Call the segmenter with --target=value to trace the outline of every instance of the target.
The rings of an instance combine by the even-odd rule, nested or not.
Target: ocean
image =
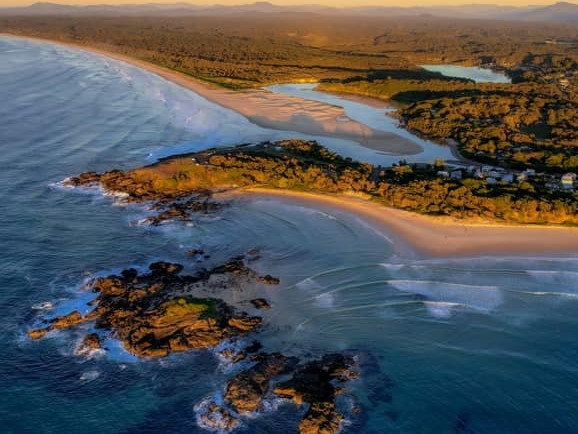
[[[578,254],[555,257],[466,257],[439,259],[400,253],[388,232],[346,212],[276,199],[240,199],[217,215],[199,217],[192,223],[172,223],[155,227],[139,224],[146,211],[137,206],[123,206],[96,189],[75,190],[61,187],[62,179],[89,170],[129,169],[152,162],[158,155],[299,135],[258,128],[239,115],[219,107],[190,92],[137,68],[100,56],[47,43],[0,36],[0,319],[0,424],[2,433],[207,433],[196,421],[196,407],[220,390],[231,373],[211,351],[196,351],[153,360],[136,359],[110,340],[106,354],[77,356],[74,350],[86,327],[54,333],[38,341],[30,341],[25,333],[42,319],[78,308],[86,311],[87,294],[79,289],[88,279],[132,266],[142,268],[159,259],[182,263],[189,272],[200,266],[185,254],[188,248],[201,248],[212,256],[200,265],[210,267],[256,247],[262,257],[251,266],[281,279],[280,286],[222,296],[246,309],[246,301],[258,295],[268,299],[273,308],[262,313],[265,325],[257,337],[266,349],[309,358],[336,350],[358,355],[361,375],[340,398],[341,408],[360,407],[343,427],[343,433],[578,433]],[[238,433],[295,433],[302,410],[281,401],[272,401],[270,410],[243,419]]]

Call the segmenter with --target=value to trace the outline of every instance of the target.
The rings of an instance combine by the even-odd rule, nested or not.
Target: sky
[[[274,0],[270,2],[279,5],[322,4],[339,7],[350,6],[368,6],[372,5],[387,6],[421,6],[475,4],[492,4],[522,6],[535,5],[545,5],[555,3],[560,0]],[[40,1],[76,5],[99,4],[133,4],[156,3],[176,3],[180,0],[37,0]],[[218,4],[225,5],[231,5],[253,3],[255,0],[193,0],[187,2],[200,5]],[[27,6],[37,1],[35,0],[0,0],[0,6],[4,7],[19,6]]]
[[[339,7],[348,6],[419,6],[475,4],[490,4],[520,6],[539,5],[545,5],[555,3],[560,0],[445,0],[333,0],[274,0],[270,2],[277,5],[320,4]],[[180,0],[37,0],[46,2],[76,5],[101,4],[133,4],[156,3],[176,3]],[[201,5],[219,4],[224,5],[234,5],[251,3],[255,0],[192,0],[183,2]],[[33,0],[0,0],[0,6],[28,6],[37,1]]]

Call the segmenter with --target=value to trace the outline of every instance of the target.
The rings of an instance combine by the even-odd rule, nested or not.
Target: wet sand
[[[493,255],[554,253],[563,254],[578,253],[578,228],[567,228],[551,226],[512,226],[489,223],[485,224],[464,223],[451,218],[426,216],[386,207],[372,201],[346,195],[336,196],[278,190],[253,189],[235,193],[249,195],[254,198],[279,198],[313,206],[324,206],[352,213],[381,227],[390,234],[399,249],[408,254],[414,249],[426,255],[443,257]],[[322,103],[274,93],[260,89],[233,91],[224,89],[171,70],[120,54],[87,47],[60,43],[60,44],[110,57],[149,71],[188,89],[215,103],[238,112],[256,124],[266,128],[353,140],[366,147],[390,153],[407,155],[421,151],[419,146],[395,134],[377,131],[348,118],[342,108]]]
[[[255,189],[238,190],[235,194],[253,199],[268,199],[281,198],[285,201],[313,207],[324,207],[353,214],[383,230],[394,243],[399,254],[410,255],[414,249],[426,256],[445,257],[500,255],[511,255],[556,254],[565,255],[578,253],[578,228],[570,228],[554,226],[511,225],[488,223],[471,223],[459,221],[449,217],[433,217],[386,207],[378,203],[360,197],[344,195],[328,195],[269,189]]]
[[[406,156],[416,154],[422,151],[420,146],[407,139],[392,133],[373,129],[348,117],[342,107],[286,95],[277,94],[263,89],[251,89],[236,91],[228,90],[194,78],[185,74],[118,53],[91,47],[55,41],[46,41],[101,55],[121,61],[148,71],[194,92],[214,103],[237,112],[258,126],[282,131],[295,132],[315,136],[345,139],[359,143],[361,146],[389,154]],[[0,36],[19,37],[13,35],[0,33]],[[25,37],[28,39],[47,40]]]

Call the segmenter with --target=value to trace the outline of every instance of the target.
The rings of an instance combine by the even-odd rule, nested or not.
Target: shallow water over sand
[[[100,433],[203,432],[196,423],[194,406],[223,386],[228,373],[216,368],[216,359],[208,352],[194,352],[157,360],[136,360],[110,342],[108,354],[90,359],[72,355],[81,331],[56,333],[38,342],[29,342],[24,333],[43,313],[40,303],[52,302],[55,313],[83,303],[77,288],[90,276],[165,259],[184,263],[189,271],[200,265],[209,267],[257,246],[262,256],[251,266],[280,278],[281,286],[264,289],[249,288],[243,293],[223,293],[223,297],[248,310],[247,301],[256,295],[268,298],[273,308],[264,313],[265,326],[259,337],[266,349],[301,355],[346,349],[361,355],[362,375],[345,398],[361,405],[362,413],[344,433],[454,433],[576,432],[577,368],[578,255],[571,257],[425,259],[419,255],[399,256],[389,233],[345,212],[275,199],[240,200],[218,215],[196,219],[194,225],[168,224],[155,228],[136,224],[145,213],[137,207],[122,207],[97,192],[77,192],[54,185],[65,177],[83,171],[142,166],[155,155],[181,149],[274,138],[280,133],[260,129],[237,116],[145,72],[96,56],[43,43],[0,38],[0,139],[2,151],[0,233],[0,325],[2,332],[0,351],[0,422],[7,433],[70,432]],[[238,433],[292,432],[300,415],[291,406],[281,405],[279,411],[244,420]],[[211,258],[198,265],[184,253],[193,246],[211,253]]]
[[[399,155],[389,155],[364,148],[356,148],[357,152],[353,157],[359,160],[389,166],[404,159],[410,163],[433,163],[436,159],[441,158],[447,161],[454,159],[449,147],[419,138],[400,126],[398,120],[387,115],[394,111],[394,107],[374,107],[342,96],[321,92],[315,90],[316,84],[282,84],[267,87],[266,89],[272,92],[284,94],[343,107],[347,116],[378,131],[385,131],[394,134],[419,146],[423,150],[417,154]]]

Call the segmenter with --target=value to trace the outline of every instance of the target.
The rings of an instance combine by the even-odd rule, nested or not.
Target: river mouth
[[[391,140],[395,141],[397,139],[407,141],[422,151],[403,153],[393,153],[380,151],[378,146],[361,147],[355,150],[353,158],[359,161],[365,161],[377,165],[390,166],[397,163],[401,160],[405,160],[410,163],[432,163],[437,159],[448,161],[455,159],[450,148],[418,137],[400,126],[398,119],[389,115],[397,110],[394,106],[381,102],[369,102],[365,99],[346,97],[329,93],[317,91],[314,83],[301,84],[297,83],[268,86],[265,90],[272,92],[324,103],[343,108],[347,117],[356,121],[376,131],[381,131],[391,134]],[[331,146],[331,150],[341,151]],[[320,143],[324,143],[325,139],[320,139]],[[350,147],[347,156],[352,152]]]
[[[181,88],[142,71],[75,50],[0,38],[0,116],[0,136],[4,138],[0,179],[2,195],[0,269],[2,346],[0,350],[0,386],[5,394],[0,420],[6,432],[78,432],[81,420],[83,431],[105,434],[156,432],[202,432],[195,422],[195,405],[214,392],[225,374],[216,373],[217,359],[206,352],[182,353],[164,360],[133,360],[118,346],[109,347],[109,357],[75,358],[73,342],[62,333],[40,342],[29,342],[24,332],[45,310],[78,300],[77,288],[88,278],[132,266],[143,267],[155,260],[192,261],[185,252],[198,247],[212,256],[202,265],[209,267],[256,247],[263,257],[252,266],[280,278],[282,284],[255,295],[267,297],[273,308],[263,313],[270,325],[259,339],[271,350],[318,353],[350,349],[363,356],[364,372],[351,391],[363,410],[359,425],[344,428],[344,432],[441,433],[465,426],[472,432],[573,432],[578,424],[576,412],[577,294],[578,259],[540,255],[530,258],[496,256],[431,259],[398,254],[383,234],[351,214],[273,199],[237,202],[219,216],[197,219],[190,224],[170,223],[156,227],[136,224],[146,213],[132,206],[117,206],[98,192],[77,193],[56,186],[57,181],[84,171],[136,167],[147,163],[147,154],[168,153],[261,139],[263,132],[242,118],[197,101]],[[279,418],[266,413],[246,422],[238,433],[278,433],[299,420],[297,412],[281,405]]]

